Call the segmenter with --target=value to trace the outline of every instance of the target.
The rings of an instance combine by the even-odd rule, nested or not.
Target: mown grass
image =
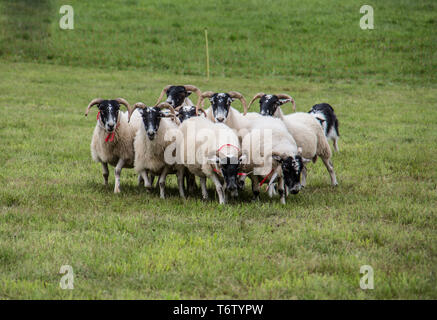
[[[103,68],[128,69],[182,75],[205,75],[205,54],[204,29],[208,28],[211,70],[213,76],[249,78],[269,76],[292,80],[302,76],[321,81],[377,78],[384,81],[425,84],[435,83],[437,41],[435,32],[437,21],[437,5],[435,1],[382,0],[362,3],[353,0],[341,1],[312,0],[308,1],[273,0],[215,1],[196,0],[180,1],[165,0],[155,1],[138,0],[86,1],[73,0],[68,2],[74,9],[75,29],[66,31],[59,28],[59,8],[66,3],[60,0],[0,0],[0,57],[12,61],[34,61],[46,63],[86,67],[91,65]],[[360,29],[359,22],[362,15],[359,10],[364,3],[374,7],[375,29],[364,31]]]
[[[216,77],[207,82],[202,77],[165,75],[154,73],[9,62],[3,61],[0,67],[2,78],[0,85],[0,211],[0,298],[9,299],[147,298],[158,299],[190,298],[339,299],[437,299],[436,283],[437,243],[436,222],[437,140],[435,101],[437,88],[370,81],[314,82],[310,79],[299,79],[293,82],[271,78],[252,79]],[[186,201],[179,199],[174,177],[170,179],[169,198],[161,201],[156,191],[150,194],[139,188],[133,170],[122,171],[122,194],[113,195],[113,171],[110,177],[111,185],[106,188],[103,184],[100,165],[92,162],[88,149],[95,119],[82,116],[87,103],[96,96],[111,97],[123,96],[131,102],[141,101],[153,103],[164,84],[195,83],[203,90],[224,90],[237,89],[248,97],[261,90],[291,92],[296,98],[298,111],[307,111],[314,102],[327,101],[334,106],[341,122],[340,152],[333,159],[340,184],[337,189],[330,186],[328,175],[320,162],[310,166],[308,186],[284,206],[262,194],[260,202],[252,203],[249,189],[242,195],[242,201],[219,207],[210,187],[211,201],[202,202],[198,193]],[[359,286],[361,265],[371,265],[375,272],[375,290],[362,290]],[[72,265],[75,275],[74,290],[60,290],[60,266]]]

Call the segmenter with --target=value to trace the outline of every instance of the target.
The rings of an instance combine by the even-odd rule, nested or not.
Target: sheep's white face
[[[230,95],[226,93],[216,93],[210,98],[211,106],[213,111],[213,115],[216,122],[224,122],[228,116],[231,104],[234,99],[230,97]]]
[[[99,120],[103,126],[105,130],[109,133],[113,132],[115,130],[118,120],[118,118],[120,106],[118,102],[114,100],[104,100],[98,106],[100,114],[99,116]]]

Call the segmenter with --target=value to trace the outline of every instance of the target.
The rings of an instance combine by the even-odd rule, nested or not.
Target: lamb
[[[167,85],[169,86],[164,87],[156,103],[158,105],[166,93],[167,97],[166,102],[171,105],[175,109],[180,106],[192,106],[193,104],[191,100],[187,97],[194,91],[200,99],[201,91],[197,87],[192,85],[177,86],[171,85]]]
[[[338,139],[340,135],[339,132],[339,125],[338,120],[334,112],[334,110],[328,103],[324,103],[314,105],[308,113],[315,117],[320,123],[328,140],[333,140],[333,144],[335,151],[339,152],[338,143]]]
[[[99,110],[97,117],[97,123],[94,130],[91,143],[91,155],[93,160],[102,164],[105,185],[108,185],[108,179],[109,175],[108,164],[115,167],[115,182],[114,193],[120,193],[120,176],[123,168],[133,168],[134,162],[134,150],[133,143],[136,131],[140,123],[139,118],[139,114],[135,112],[132,123],[128,123],[128,114],[131,114],[131,109],[129,104],[124,98],[118,98],[114,100],[105,100],[100,98],[96,98],[91,101],[87,107],[85,114],[87,116],[92,106],[97,105]],[[127,109],[128,113],[119,112],[120,104],[124,105]]]
[[[178,121],[172,106],[165,102],[153,107],[147,107],[144,103],[138,102],[134,106],[130,114],[137,108],[142,118],[143,125],[140,125],[135,137],[134,144],[135,156],[134,167],[137,173],[143,178],[145,187],[149,189],[153,186],[149,180],[148,174],[159,176],[160,197],[165,199],[165,184],[167,175],[177,172],[179,191],[181,197],[185,198],[183,186],[181,188],[181,182],[183,178],[184,168],[182,165],[171,165],[165,162],[165,150],[172,142],[167,139],[166,133],[172,130],[178,131]],[[162,112],[162,108],[167,108],[172,112],[167,114]]]
[[[303,168],[302,149],[298,148],[293,137],[288,131],[283,122],[277,118],[269,117],[252,121],[249,128],[249,133],[243,137],[242,148],[242,171],[248,173],[252,183],[252,190],[256,200],[259,195],[259,187],[271,176],[271,183],[279,176],[279,187],[280,201],[283,205],[286,197],[285,186],[291,193],[296,194],[300,191],[301,187],[300,179]],[[264,177],[260,183],[259,177]]]
[[[227,202],[226,192],[230,192],[232,197],[238,195],[237,186],[237,176],[241,159],[239,159],[240,147],[238,136],[228,127],[221,123],[214,123],[203,117],[193,117],[183,122],[180,127],[182,138],[178,143],[177,147],[178,163],[183,163],[190,172],[200,178],[201,189],[203,198],[207,200],[208,196],[206,185],[206,178],[210,178],[214,182],[219,199],[219,203],[223,204]],[[222,185],[221,178],[225,181]]]
[[[308,114],[300,112],[287,115],[283,115],[281,110],[278,114],[279,105],[294,100],[289,96],[284,94],[280,95],[266,95],[263,93],[258,93],[251,101],[250,106],[256,99],[260,98],[260,114],[266,116],[274,116],[275,114],[282,119],[289,132],[293,137],[300,148],[302,148],[302,155],[305,162],[316,161],[318,156],[321,157],[331,177],[331,182],[334,186],[338,184],[331,160],[332,153],[327,140],[320,125],[315,118]],[[304,167],[302,177],[302,185],[306,186],[306,167]]]

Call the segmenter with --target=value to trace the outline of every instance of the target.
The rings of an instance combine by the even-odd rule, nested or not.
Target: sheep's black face
[[[188,119],[196,116],[196,110],[195,106],[184,106],[179,109],[177,117],[178,117],[181,123],[186,120]]]
[[[104,127],[106,131],[110,133],[114,131],[117,125],[120,106],[118,102],[114,100],[104,100],[98,106],[100,114],[99,113],[99,118]]]
[[[225,189],[230,192],[232,196],[238,196],[238,174],[240,166],[240,160],[234,157],[226,157],[219,160],[220,169],[225,181]]]
[[[211,105],[216,122],[224,122],[227,117],[228,116],[231,104],[234,99],[229,96],[229,94],[225,93],[215,93],[210,99]]]
[[[303,162],[301,157],[302,156],[298,155],[294,157],[288,157],[281,161],[281,165],[285,184],[289,190],[291,194],[296,194],[300,191],[301,187],[300,181],[301,173],[303,169]]]
[[[184,100],[192,93],[188,91],[187,91],[185,87],[183,86],[172,86],[167,90],[166,95],[167,93],[167,98],[166,102],[173,106],[175,108],[183,104]]]
[[[264,116],[272,116],[276,112],[277,108],[288,101],[287,99],[280,99],[275,95],[265,95],[261,97],[260,102],[260,114]]]
[[[146,107],[148,108],[140,109],[140,110],[147,135],[150,140],[153,140],[159,128],[161,118],[165,116],[162,112],[161,109],[154,107]]]

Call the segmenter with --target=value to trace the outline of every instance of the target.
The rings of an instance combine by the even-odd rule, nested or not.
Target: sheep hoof
[[[114,192],[115,194],[120,193],[120,188],[115,187],[117,188],[114,189]]]

